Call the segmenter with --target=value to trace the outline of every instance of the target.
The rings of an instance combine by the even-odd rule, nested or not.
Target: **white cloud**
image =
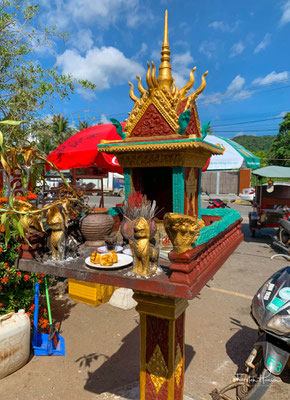
[[[229,85],[227,89],[227,93],[234,92],[240,90],[241,90],[245,83],[245,79],[239,75],[237,75],[232,81]]]
[[[244,100],[252,96],[254,92],[247,90],[244,89],[239,92],[234,94],[232,98],[233,101]]]
[[[271,34],[267,33],[266,34],[263,39],[256,47],[254,50],[254,52],[255,54],[260,52],[260,51],[264,49],[270,44]]]
[[[75,50],[67,50],[62,54],[57,57],[57,64],[61,69],[63,74],[70,74],[77,79],[87,79],[95,84],[97,90],[109,89],[113,85],[118,85],[123,84],[130,79],[134,78],[136,74],[142,75],[145,72],[143,67],[135,61],[125,57],[125,55],[119,50],[113,47],[103,47],[99,48],[95,47],[87,51],[85,55],[83,56]]]
[[[179,25],[179,30],[182,31],[185,37],[189,35],[192,29],[192,25],[189,25],[189,24],[185,22],[181,22]]]
[[[233,45],[230,51],[229,57],[231,58],[236,56],[240,54],[244,51],[245,47],[241,41]]]
[[[244,89],[245,83],[245,79],[239,75],[237,75],[228,86],[225,93],[218,92],[210,94],[206,96],[200,96],[201,104],[207,105],[210,104],[221,104],[225,100],[230,101],[234,101],[243,100],[252,96],[253,92],[248,90]]]
[[[201,94],[198,99],[199,99],[201,105],[202,104],[206,105],[211,104],[221,104],[224,96],[222,93],[218,92],[207,95]]]
[[[69,42],[76,48],[82,52],[89,50],[93,45],[94,43],[92,36],[92,31],[89,29],[82,29],[73,35],[69,37]]]
[[[39,0],[41,6],[41,10],[46,10],[41,17],[45,16],[47,26],[48,25],[56,25],[62,30],[69,28],[70,30],[73,23],[77,24],[78,27],[83,24],[97,24],[101,27],[106,28],[113,24],[121,24],[130,27],[137,27],[143,20],[150,21],[154,20],[154,16],[149,8],[144,6],[140,0],[82,0]]]
[[[237,75],[232,81],[229,85],[227,89],[226,94],[232,96],[232,100],[234,101],[241,100],[251,97],[252,93],[252,92],[242,88],[245,86],[245,79],[239,75]]]
[[[135,60],[137,60],[145,54],[146,54],[147,50],[148,52],[148,47],[146,43],[143,42],[140,49],[135,55],[133,58]]]
[[[280,25],[282,26],[290,22],[290,0],[288,0],[283,4],[281,8],[282,10],[282,15],[280,21]]]
[[[210,59],[214,54],[216,50],[216,44],[214,42],[204,41],[203,41],[200,46],[199,49],[200,52],[205,55]]]
[[[216,30],[219,30],[223,32],[234,32],[238,27],[240,23],[240,21],[236,21],[232,26],[222,21],[214,21],[207,26]]]
[[[151,53],[151,59],[156,60],[160,60],[161,56],[160,50],[154,49],[156,50],[152,50]]]
[[[286,111],[282,111],[279,115],[276,116],[279,117],[284,117],[285,116],[287,112]]]
[[[186,53],[179,54],[175,54],[172,59],[172,72],[173,76],[175,79],[175,85],[180,88],[185,85],[188,81],[189,79],[189,75],[190,71],[193,67],[193,62],[194,60],[189,51],[184,52]]]
[[[175,80],[175,82],[174,82],[176,87],[180,89],[181,88],[187,83],[188,79],[187,79],[177,72],[176,71],[172,71],[172,75]]]
[[[129,19],[129,11],[135,10],[138,5],[138,0],[130,0],[130,3],[126,0],[99,0],[95,1],[89,0],[71,0],[67,2],[63,1],[64,6],[63,10],[70,14],[74,20],[78,21],[89,22],[94,21],[104,26],[109,25],[116,22],[120,14],[125,14]]]
[[[76,90],[77,93],[81,95],[84,99],[88,101],[92,101],[96,96],[94,92],[90,89],[88,89],[81,87],[77,87]]]
[[[101,114],[101,123],[106,124],[111,123],[111,121],[109,121],[105,114]]]
[[[264,77],[260,77],[256,79],[252,82],[252,84],[257,85],[266,85],[279,82],[285,80],[289,79],[289,75],[288,71],[277,73],[274,71],[273,71]]]

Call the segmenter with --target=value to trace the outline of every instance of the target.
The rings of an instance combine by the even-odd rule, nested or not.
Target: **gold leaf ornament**
[[[5,153],[2,152],[1,155],[1,163],[7,175],[10,176],[11,172],[11,169],[6,157]]]
[[[147,365],[147,369],[150,373],[150,377],[155,388],[157,395],[165,381],[168,379],[168,369],[161,351],[159,345],[157,344],[151,357],[148,364]]]

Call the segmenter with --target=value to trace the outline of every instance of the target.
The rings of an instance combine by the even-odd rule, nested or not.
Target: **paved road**
[[[0,382],[0,399],[11,400],[81,400],[120,400],[120,395],[125,393],[120,387],[132,384],[133,389],[126,392],[126,399],[136,400],[136,385],[139,373],[139,317],[135,310],[124,311],[106,304],[97,308],[71,301],[65,293],[61,298],[57,289],[51,288],[51,293],[54,316],[63,319],[62,329],[66,344],[66,357],[33,357],[25,367]],[[215,388],[221,388],[230,382],[235,373],[241,370],[256,338],[256,326],[250,316],[251,298],[267,278],[275,271],[285,266],[286,262],[281,259],[269,260],[274,251],[270,246],[270,238],[271,230],[257,232],[256,238],[250,238],[247,226],[247,216],[250,206],[233,204],[232,207],[238,209],[244,218],[243,230],[245,234],[245,240],[195,299],[191,301],[186,313],[186,331],[185,346],[186,358],[185,391],[194,400],[210,400],[209,393]],[[289,400],[289,385],[278,379],[272,386],[263,400]],[[106,203],[113,201],[119,202],[119,198],[106,198]]]

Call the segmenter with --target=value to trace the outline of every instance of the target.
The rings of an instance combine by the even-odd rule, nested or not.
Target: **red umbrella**
[[[105,168],[109,171],[122,173],[123,170],[115,156],[98,152],[97,146],[101,140],[120,140],[121,138],[118,134],[114,124],[103,124],[101,125],[90,127],[79,132],[72,136],[50,153],[47,157],[50,160],[61,170],[77,168],[83,168],[95,166]],[[125,122],[121,124],[124,129]]]

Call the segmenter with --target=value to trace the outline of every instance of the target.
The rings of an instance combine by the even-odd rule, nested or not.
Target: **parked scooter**
[[[287,254],[290,255],[290,218],[289,209],[284,219],[280,219],[279,226],[278,230],[277,230],[273,240],[273,245],[277,247]]]
[[[207,208],[209,209],[222,208],[231,208],[222,200],[217,198],[213,199],[211,198],[209,193],[207,191],[206,193],[209,198],[209,204]]]
[[[236,399],[241,400],[257,400],[261,399],[276,376],[281,375],[286,366],[290,367],[290,267],[286,267],[278,271],[269,278],[258,291],[253,299],[251,309],[251,315],[259,328],[257,341],[254,345],[253,349],[245,363],[246,367],[244,373],[235,378],[235,382],[229,385],[220,391],[214,390],[211,394],[213,400],[226,399],[230,399],[225,393],[230,390],[236,388]],[[287,255],[285,258],[290,259]]]

